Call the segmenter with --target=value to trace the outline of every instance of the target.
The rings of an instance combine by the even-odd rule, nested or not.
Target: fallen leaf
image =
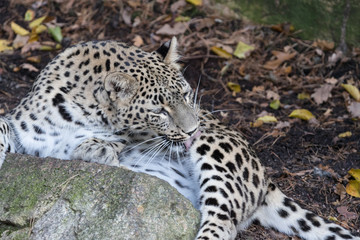
[[[212,51],[219,56],[224,58],[228,59],[232,58],[232,55],[228,52],[221,48],[216,46],[212,46],[214,47],[211,47],[211,51]]]
[[[252,92],[263,92],[265,89],[266,88],[262,85],[258,86],[255,86],[252,88]]]
[[[184,0],[181,0],[177,1],[171,4],[170,9],[172,13],[175,13],[178,9],[186,6],[186,2]]]
[[[0,52],[13,50],[13,47],[7,45],[11,44],[10,43],[10,41],[2,39],[0,39]]]
[[[28,36],[26,36],[16,35],[15,39],[13,41],[12,45],[15,49],[20,48],[24,46],[25,46],[28,41],[30,37]]]
[[[295,27],[289,23],[280,23],[282,24],[272,25],[271,28],[272,30],[280,32],[285,32],[283,33],[288,34],[294,31],[295,29]]]
[[[271,90],[267,90],[269,91],[266,91],[266,97],[267,99],[271,99],[275,100],[280,99],[280,98],[279,94]]]
[[[320,104],[328,100],[329,97],[331,97],[331,90],[333,89],[334,85],[329,84],[325,84],[323,85],[315,90],[315,91],[311,96],[317,104]]]
[[[35,50],[40,49],[41,46],[39,42],[33,42],[25,44],[24,48],[23,46],[21,50],[21,54],[24,54],[30,51],[31,51]]]
[[[35,16],[35,12],[33,10],[29,9],[28,9],[25,14],[24,19],[26,21],[31,21],[33,20]]]
[[[185,0],[188,2],[196,6],[201,6],[202,4],[202,0]]]
[[[355,102],[353,101],[347,108],[349,112],[350,112],[353,117],[360,117],[360,102]]]
[[[280,106],[280,102],[277,98],[276,100],[273,100],[269,105],[272,109],[277,110]]]
[[[61,31],[61,28],[59,26],[55,26],[57,27],[49,28],[49,33],[51,34],[55,41],[59,42],[60,44],[63,38]]]
[[[310,94],[306,93],[302,92],[304,93],[299,93],[297,96],[298,99],[301,100],[310,99]]]
[[[277,122],[277,119],[273,116],[268,115],[260,117],[255,121],[261,121],[265,123]]]
[[[346,187],[346,191],[349,195],[360,198],[360,182],[355,180],[350,180]]]
[[[187,29],[188,24],[185,22],[177,22],[172,26],[171,26],[168,24],[166,24],[158,30],[157,29],[156,34],[165,35],[176,35],[185,33],[185,32]]]
[[[283,128],[290,127],[291,126],[289,122],[287,121],[281,121],[279,122],[278,122],[276,126],[273,128],[277,129],[281,129]]]
[[[41,61],[41,57],[39,56],[30,56],[32,57],[28,57],[27,60],[28,61],[35,63],[40,63]]]
[[[27,63],[23,63],[21,66],[22,69],[25,69],[30,71],[37,72],[40,70],[38,69],[32,65]]]
[[[310,111],[309,111],[305,109],[297,109],[290,113],[289,117],[293,117],[298,118],[303,120],[307,120],[307,121],[315,117],[314,116]]]
[[[297,54],[296,52],[290,53],[278,51],[273,50],[272,53],[276,58],[275,60],[271,60],[266,62],[263,67],[266,69],[270,70],[274,70],[279,67],[282,63],[293,58]]]
[[[250,123],[250,126],[253,127],[258,127],[262,126],[264,122],[260,120],[256,120],[254,123]]]
[[[236,93],[239,93],[241,90],[241,88],[239,84],[231,82],[227,82],[227,86],[228,86],[230,90]]]
[[[350,84],[341,84],[342,87],[345,88],[345,89],[356,101],[360,102],[360,93],[357,87],[354,86]]]
[[[38,26],[44,22],[44,21],[47,17],[48,16],[44,16],[39,18],[38,18],[29,23],[29,28],[31,28],[31,29]]]
[[[324,80],[326,81],[324,82],[335,85],[336,83],[337,85],[338,80],[335,78],[328,78]]]
[[[313,46],[315,47],[317,47],[322,48],[320,49],[327,51],[325,50],[330,50],[334,49],[335,44],[333,43],[335,42],[330,42],[325,40],[321,40],[317,39],[318,40],[314,41]]]
[[[240,41],[241,42],[238,42],[237,46],[233,54],[234,55],[239,58],[242,59],[246,58],[250,53],[252,51],[256,48],[252,46]]]
[[[187,22],[191,20],[191,18],[187,16],[179,16],[175,18],[174,21],[177,22]]]
[[[133,41],[133,45],[137,47],[139,47],[143,45],[144,43],[144,42],[141,36],[140,35],[136,35],[132,41]]]
[[[339,138],[344,138],[353,136],[351,135],[353,134],[349,131],[345,132],[344,132],[338,135]]]
[[[360,169],[351,169],[347,172],[358,181],[360,182]]]
[[[337,210],[340,215],[344,216],[345,220],[351,220],[356,219],[360,216],[357,213],[353,212],[349,212],[346,206],[340,206],[336,208],[338,209]]]
[[[337,182],[336,187],[334,192],[340,196],[340,200],[343,200],[346,196],[346,189],[343,184],[339,183],[338,184]]]
[[[12,29],[15,33],[20,35],[23,36],[30,34],[30,32],[19,25],[12,21],[11,23],[11,27]]]
[[[34,28],[37,35],[38,34],[39,34],[47,30],[47,27],[46,26],[41,24],[41,25],[38,26]]]

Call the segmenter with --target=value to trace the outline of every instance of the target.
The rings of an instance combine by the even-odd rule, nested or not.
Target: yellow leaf
[[[342,87],[345,88],[346,91],[349,92],[349,93],[355,100],[359,102],[360,100],[360,93],[357,87],[354,86],[350,84],[341,84]]]
[[[176,17],[174,21],[177,22],[189,22],[187,21],[191,20],[191,18],[187,16],[179,16],[177,17]]]
[[[241,42],[238,42],[236,49],[233,54],[237,57],[241,59],[245,58],[247,54],[250,54],[248,53],[255,49],[253,46],[245,44],[246,43],[239,41]]]
[[[44,45],[42,45],[39,49],[43,51],[50,51],[54,49],[50,46]]]
[[[211,50],[216,54],[221,57],[229,59],[232,58],[232,55],[223,49],[219,47],[214,46],[210,48],[212,49]]]
[[[307,93],[301,93],[299,94],[298,94],[297,98],[300,100],[310,99],[310,95]]]
[[[338,135],[339,138],[351,137],[352,135],[353,134],[349,131],[345,132],[344,132]]]
[[[274,100],[270,103],[270,107],[275,110],[277,110],[280,106],[280,102],[277,98],[276,100]]]
[[[336,217],[330,216],[329,215],[328,219],[335,222],[338,222],[338,219]]]
[[[289,117],[293,117],[305,120],[309,120],[315,117],[314,116],[310,111],[309,111],[305,109],[297,109],[290,113]]]
[[[47,17],[48,16],[45,16],[38,18],[29,23],[29,26],[31,29],[38,26],[43,23],[43,22]]]
[[[360,182],[360,169],[350,169],[348,173],[356,179],[356,180]]]
[[[255,121],[263,121],[264,123],[277,122],[277,119],[273,116],[266,115],[261,117],[260,117]]]
[[[31,21],[33,20],[35,16],[35,12],[33,10],[29,9],[28,9],[25,14],[24,19],[26,21]]]
[[[355,180],[350,180],[346,187],[346,191],[349,195],[360,198],[360,182]]]
[[[22,36],[28,35],[30,32],[19,25],[12,21],[11,23],[11,27],[13,31],[17,34],[21,35]]]
[[[38,34],[39,34],[47,30],[47,27],[46,26],[41,24],[41,25],[38,26],[34,28],[37,35]]]
[[[13,50],[13,47],[7,45],[11,44],[10,43],[10,41],[2,39],[0,39],[0,52],[11,50]]]
[[[201,6],[202,4],[202,0],[188,0],[186,1],[196,6]]]
[[[238,93],[242,90],[241,89],[240,85],[232,82],[228,82],[227,85],[229,88],[231,90],[236,93]]]

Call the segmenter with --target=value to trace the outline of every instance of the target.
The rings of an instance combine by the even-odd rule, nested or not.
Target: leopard
[[[166,181],[192,202],[201,213],[200,226],[195,239],[211,239],[232,240],[252,223],[275,229],[288,235],[296,235],[304,239],[317,240],[360,239],[345,228],[326,220],[303,208],[292,199],[286,196],[266,175],[265,168],[250,145],[240,132],[225,125],[209,112],[201,109],[196,101],[197,91],[193,91],[183,76],[178,63],[177,38],[173,38],[151,53],[116,41],[95,41],[77,44],[65,50],[52,60],[41,72],[30,91],[17,107],[8,114],[0,118],[0,164],[1,166],[8,151],[34,155],[42,157],[50,156],[66,160],[78,159],[117,167],[121,167],[155,176]]]
[[[337,224],[321,217],[297,204],[293,199],[285,195],[266,174],[265,168],[249,143],[238,130],[229,127],[216,118],[208,111],[200,109],[198,114],[200,121],[200,127],[196,134],[181,144],[171,144],[164,140],[155,138],[151,141],[147,140],[136,144],[129,145],[119,157],[120,163],[133,171],[146,173],[162,179],[169,183],[188,199],[192,202],[201,214],[200,226],[195,240],[227,240],[242,239],[241,233],[252,224],[260,225],[266,228],[274,229],[290,236],[297,236],[306,240],[339,240],[347,239],[360,240],[348,230]],[[168,143],[172,147],[163,147]]]
[[[33,155],[41,157],[54,157],[66,160],[78,159],[105,164],[118,167],[118,155],[126,145],[140,134],[145,134],[147,129],[172,141],[182,141],[188,139],[197,131],[198,121],[194,107],[191,102],[193,91],[189,84],[185,79],[178,63],[177,38],[173,38],[152,52],[147,52],[140,49],[115,40],[83,42],[70,47],[59,54],[41,71],[29,92],[9,114],[0,117],[0,168],[3,163],[7,152],[13,152]]]

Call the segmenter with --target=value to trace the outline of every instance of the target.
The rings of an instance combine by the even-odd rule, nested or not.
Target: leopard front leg
[[[0,169],[5,159],[6,153],[8,150],[12,152],[16,151],[15,150],[15,148],[11,142],[11,136],[10,127],[9,125],[4,119],[0,118]]]
[[[111,142],[100,139],[95,138],[91,138],[81,143],[77,148],[76,148],[72,154],[71,159],[79,159],[87,161],[92,162],[113,166],[121,166],[118,159],[118,155],[122,150],[125,146],[126,140],[120,140],[115,142]]]

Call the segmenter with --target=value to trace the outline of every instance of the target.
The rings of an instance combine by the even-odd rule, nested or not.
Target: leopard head
[[[194,104],[193,92],[190,86],[183,76],[177,61],[179,57],[177,53],[177,41],[175,37],[172,40],[165,43],[156,51],[149,53],[133,47],[128,50],[134,52],[127,58],[128,68],[108,74],[105,79],[105,88],[113,105],[116,107],[116,117],[113,123],[115,127],[121,128],[132,131],[138,131],[151,130],[171,141],[185,141],[191,137],[197,131],[199,124],[196,108]]]

